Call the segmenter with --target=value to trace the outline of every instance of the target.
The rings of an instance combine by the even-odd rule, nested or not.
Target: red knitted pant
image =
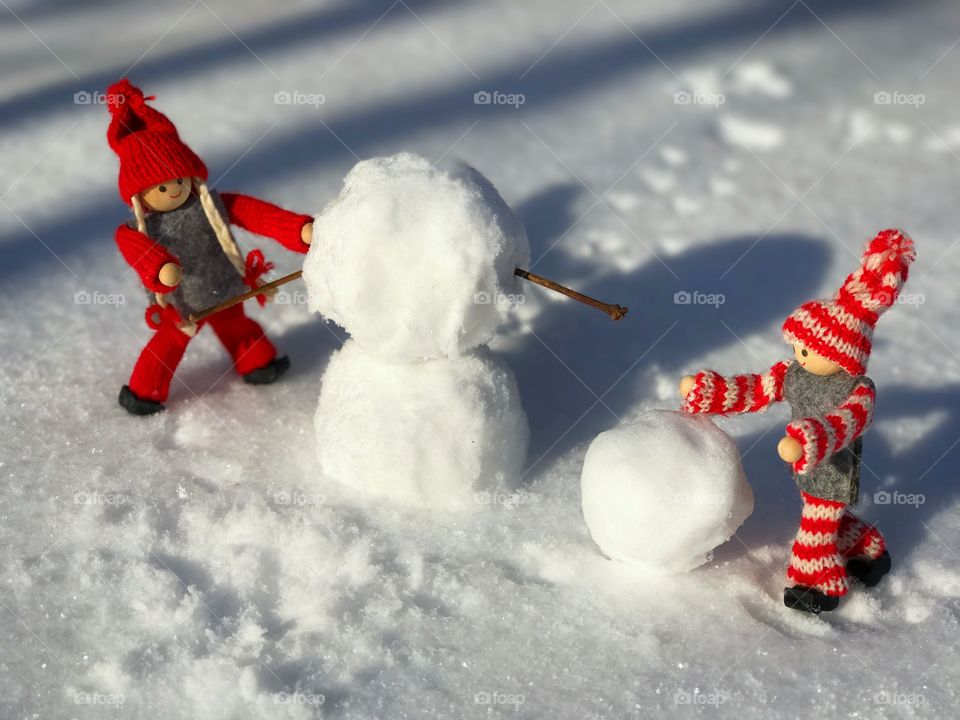
[[[864,522],[848,511],[843,503],[821,499],[801,492],[804,502],[799,530],[794,543],[787,573],[788,580],[794,584],[814,588],[829,596],[841,596],[847,594],[847,578],[844,565],[845,560],[851,558],[877,558],[884,552],[885,544],[883,537],[875,527]]]
[[[172,378],[191,338],[182,332],[173,323],[165,322],[158,329],[142,351],[135,365],[129,383],[131,390],[140,398],[163,402],[167,399]],[[257,323],[245,315],[241,304],[220,312],[201,322],[200,327],[209,324],[233,358],[235,372],[242,375],[264,366],[275,358],[277,352]]]

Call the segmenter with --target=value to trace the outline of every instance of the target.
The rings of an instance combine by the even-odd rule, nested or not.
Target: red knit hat
[[[895,302],[904,283],[907,279],[910,265],[915,258],[914,242],[906,233],[895,229],[888,229],[880,232],[865,248],[860,267],[849,276],[832,300],[815,300],[801,305],[785,321],[782,328],[785,341],[790,344],[800,343],[819,355],[839,365],[851,375],[864,375],[871,348],[871,339],[877,318]]]
[[[123,200],[129,205],[133,196],[154,185],[174,178],[187,177],[198,177],[205,181],[208,175],[205,165],[191,149],[181,141],[175,126],[166,116],[145,103],[154,97],[145,98],[141,90],[124,78],[107,89],[107,103],[112,117],[107,136],[110,146],[117,154],[120,160],[119,181],[119,192]]]

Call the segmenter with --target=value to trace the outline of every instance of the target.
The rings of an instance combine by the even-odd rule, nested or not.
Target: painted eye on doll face
[[[814,375],[823,376],[828,376],[836,374],[842,370],[840,366],[826,358],[798,343],[794,347],[794,351],[796,360],[803,368]]]
[[[168,211],[178,208],[188,199],[192,186],[191,178],[175,178],[156,185],[142,193],[142,199],[149,208],[154,211]]]
[[[157,187],[158,192],[164,193],[171,192],[171,197],[176,197],[179,190],[179,188],[168,188],[168,185],[162,184]],[[175,181],[177,186],[183,186],[183,178],[179,178]]]

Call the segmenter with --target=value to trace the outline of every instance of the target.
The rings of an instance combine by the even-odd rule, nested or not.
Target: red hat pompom
[[[861,268],[850,275],[844,285],[844,289],[852,295],[865,307],[873,311],[880,311],[894,304],[909,274],[909,268],[916,256],[913,240],[907,234],[895,229],[888,229],[880,232],[866,247],[861,262]]]
[[[916,256],[913,240],[904,231],[894,229],[880,231],[866,246],[859,267],[849,275],[832,300],[816,300],[803,304],[789,316],[783,325],[784,340],[791,344],[799,343],[839,365],[850,374],[861,375],[866,372],[866,364],[872,348],[872,336],[875,324],[882,313],[894,304],[909,274],[909,268]]]
[[[118,185],[121,198],[129,205],[133,196],[154,185],[180,177],[198,177],[205,181],[209,177],[204,163],[180,138],[175,126],[166,116],[146,103],[153,97],[145,97],[142,91],[124,78],[109,87],[106,94],[111,120],[107,133],[108,143],[120,159]]]

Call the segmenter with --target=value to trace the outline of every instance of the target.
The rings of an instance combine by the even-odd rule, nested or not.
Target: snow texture
[[[345,178],[342,192],[315,218],[313,240],[304,268],[310,308],[343,326],[366,352],[388,361],[411,361],[459,354],[488,342],[505,320],[520,291],[514,268],[528,263],[529,251],[523,226],[487,179],[471,167],[459,165],[450,173],[437,169],[420,156],[402,154],[359,162]]]
[[[437,510],[461,509],[482,503],[489,494],[507,492],[521,473],[530,434],[513,373],[487,351],[479,350],[466,355],[408,364],[387,364],[366,354],[353,339],[333,356],[325,372],[315,420],[318,459],[324,476],[369,493]]]
[[[416,155],[402,154],[360,162],[347,174],[341,194],[315,219],[313,241],[303,269],[311,307],[350,331],[352,339],[334,355],[325,373],[315,420],[317,451],[323,476],[359,490],[435,510],[464,509],[482,498],[505,491],[520,477],[530,435],[513,373],[487,351],[468,354],[490,340],[504,321],[519,287],[513,269],[527,262],[529,252],[524,228],[490,182],[475,169],[458,162],[449,174]]]
[[[705,416],[695,416],[677,411],[654,410],[599,435],[590,445],[585,457],[581,480],[583,516],[594,540],[607,557],[633,564],[650,573],[670,574],[688,571],[705,563],[714,549],[728,540],[751,514],[754,503],[753,494],[745,476],[736,442]]]
[[[818,718],[914,720],[955,717],[960,690],[960,322],[960,264],[956,194],[960,163],[960,13],[955,2],[711,0],[484,0],[333,0],[160,2],[4,0],[0,14],[0,345],[0,719],[295,720]],[[515,374],[530,428],[530,452],[515,489],[483,496],[477,512],[438,512],[405,507],[321,478],[312,428],[320,383],[346,333],[307,310],[303,284],[285,285],[275,304],[245,306],[293,366],[280,382],[264,388],[243,384],[209,327],[191,341],[163,416],[130,419],[116,397],[150,332],[144,323],[144,293],[116,250],[112,231],[132,216],[116,192],[117,166],[105,142],[106,108],[90,97],[126,73],[155,100],[209,167],[211,188],[248,193],[300,212],[314,212],[334,198],[357,160],[411,151],[433,162],[462,157],[491,179],[528,230],[533,271],[632,310],[621,322],[531,286],[490,343]],[[919,250],[903,298],[878,324],[869,370],[879,389],[875,421],[865,438],[860,515],[885,532],[894,570],[876,589],[853,587],[836,612],[808,618],[783,607],[784,572],[800,514],[800,498],[776,450],[788,409],[716,421],[738,443],[757,509],[711,561],[688,573],[658,577],[603,557],[581,513],[580,479],[586,447],[600,434],[655,408],[677,408],[679,378],[703,366],[727,373],[762,371],[790,355],[778,327],[805,300],[830,295],[853,267],[862,243],[881,228],[899,226],[911,233]],[[238,231],[243,250],[260,246],[281,275],[300,269],[303,257]],[[769,151],[746,131],[774,127],[782,143]],[[522,106],[493,102],[492,92],[525,94]],[[675,92],[706,92],[678,105]]]

